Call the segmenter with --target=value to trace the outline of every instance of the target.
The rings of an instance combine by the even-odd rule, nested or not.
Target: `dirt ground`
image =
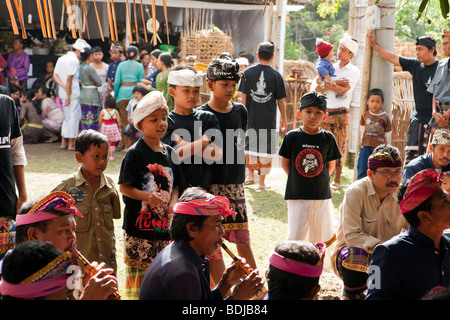
[[[51,191],[53,187],[57,183],[70,172],[75,172],[79,164],[76,163],[73,151],[59,150],[59,143],[52,143],[50,144],[42,143],[40,144],[26,144],[25,148],[27,156],[28,165],[25,170],[28,191],[28,198],[31,199],[47,193]],[[333,272],[330,268],[326,268],[323,273],[320,281],[321,289],[317,298],[319,300],[339,300],[342,288],[342,282]],[[123,157],[124,153],[120,152],[115,153],[116,161],[108,163],[106,173],[117,181],[121,161]],[[120,245],[122,236],[117,234],[117,245]],[[119,265],[123,260],[118,255]],[[120,224],[118,226],[116,234],[120,232]],[[41,178],[44,173],[46,178]]]

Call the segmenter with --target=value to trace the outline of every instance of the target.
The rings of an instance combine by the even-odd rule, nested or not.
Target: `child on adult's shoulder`
[[[119,113],[117,109],[116,100],[114,97],[109,94],[105,97],[104,104],[105,108],[101,110],[99,118],[99,131],[106,136],[109,142],[109,154],[108,161],[115,161],[114,156],[115,147],[116,143],[122,140],[121,131],[121,122]]]
[[[245,154],[244,150],[245,138],[245,131],[247,127],[247,110],[244,105],[232,101],[236,90],[236,86],[241,76],[238,63],[223,59],[212,59],[206,71],[206,76],[212,96],[211,100],[203,105],[199,109],[211,112],[217,117],[222,135],[223,142],[222,161],[211,165],[211,181],[208,190],[215,195],[229,199],[231,208],[238,214],[222,221],[222,225],[225,231],[224,238],[235,244],[239,255],[245,259],[252,269],[256,269],[256,263],[250,245],[250,237],[244,186],[245,176]],[[208,257],[210,261],[210,271],[213,282],[217,284],[225,270],[225,266],[220,247],[213,255]],[[229,135],[231,131],[233,135]]]
[[[283,140],[279,153],[282,167],[288,176],[286,185],[285,198],[288,202],[288,233],[287,240],[295,240],[308,241],[313,243],[320,242],[325,242],[331,239],[335,232],[334,221],[334,212],[329,184],[330,176],[335,167],[336,161],[341,155],[333,134],[319,127],[327,116],[326,109],[326,98],[313,92],[304,95],[300,101],[300,107],[297,113],[303,122],[302,126],[287,133]]]
[[[134,125],[133,116],[133,112],[137,104],[145,95],[150,92],[142,86],[135,86],[132,92],[133,93],[133,97],[129,102],[126,109],[127,113],[127,119],[128,123],[124,130],[124,133],[127,137],[127,142],[126,147],[127,149],[140,138],[142,137],[142,132],[137,129]]]
[[[108,161],[108,138],[103,134],[94,130],[84,130],[75,138],[75,157],[80,166],[79,171],[65,179],[51,191],[63,191],[74,197],[75,205],[83,216],[83,218],[76,217],[77,249],[90,261],[104,262],[108,267],[112,268],[117,272],[114,226],[113,219],[121,219],[120,199],[113,179],[104,174]],[[102,245],[91,245],[96,242]]]
[[[367,176],[367,162],[369,157],[377,146],[390,143],[390,140],[392,128],[389,115],[381,109],[384,102],[384,95],[382,90],[378,89],[371,89],[368,94],[367,99],[367,105],[368,109],[361,116],[360,122],[361,142],[361,146],[358,157],[357,164],[357,180]]]
[[[177,158],[173,149],[160,141],[167,129],[167,118],[169,110],[165,99],[162,93],[157,90],[148,94],[139,101],[133,113],[134,126],[143,133],[141,138],[127,150],[121,166],[119,177],[119,184],[125,206],[123,228],[125,232],[124,239],[125,248],[124,253],[124,259],[127,266],[126,273],[126,294],[128,299],[138,299],[140,284],[150,264],[156,256],[170,241],[169,227],[172,215],[172,208],[177,203],[179,187],[183,184],[183,177],[180,167],[172,160]]]
[[[335,74],[335,70],[333,66],[334,58],[333,45],[327,42],[323,41],[323,39],[317,38],[316,41],[316,53],[320,56],[316,64],[316,67],[318,74],[316,81],[318,85],[321,85],[324,81],[327,82],[333,86],[337,84],[332,78],[336,76]]]

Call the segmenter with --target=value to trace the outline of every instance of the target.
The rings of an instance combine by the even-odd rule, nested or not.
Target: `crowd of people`
[[[367,111],[361,115],[362,140],[358,163],[358,179],[346,189],[339,211],[339,223],[334,217],[331,191],[339,189],[346,144],[351,96],[361,72],[350,61],[358,52],[358,42],[345,33],[337,49],[337,62],[329,66],[331,45],[319,40],[317,52],[331,72],[326,74],[320,71],[309,92],[300,98],[297,116],[303,121],[300,127],[286,133],[278,149],[278,134],[286,129],[286,92],[281,74],[271,67],[275,49],[273,43],[263,42],[258,45],[256,64],[243,69],[249,63],[225,53],[209,63],[205,76],[212,96],[207,103],[197,106],[204,76],[191,66],[181,64],[173,66],[171,55],[156,51],[145,53],[132,46],[126,49],[124,62],[120,59],[121,47],[114,43],[109,50],[112,61],[108,68],[102,62],[101,53],[79,38],[68,53],[57,61],[53,74],[63,109],[61,128],[61,148],[73,150],[80,169],[54,187],[48,196],[28,201],[24,179],[26,160],[23,143],[27,129],[35,139],[39,120],[29,120],[21,132],[19,114],[32,119],[53,112],[46,104],[55,103],[46,85],[22,95],[19,113],[13,98],[0,94],[2,140],[9,148],[0,148],[8,172],[1,172],[7,200],[1,202],[3,233],[0,293],[4,299],[118,299],[116,248],[113,220],[123,218],[125,298],[132,300],[231,300],[263,299],[273,300],[314,299],[320,289],[319,281],[327,260],[343,283],[342,300],[432,299],[443,294],[450,285],[448,274],[450,241],[444,234],[450,223],[447,168],[450,164],[450,132],[445,110],[442,90],[447,90],[448,58],[440,62],[436,77],[428,79],[436,127],[433,131],[423,154],[407,155],[408,162],[403,160],[398,149],[390,145],[391,119],[382,109],[385,97],[380,89],[370,89],[367,100]],[[285,193],[288,221],[287,240],[277,244],[269,258],[270,265],[264,283],[252,251],[244,184],[255,184],[255,174],[259,173],[258,189],[268,189],[266,178],[276,154],[287,177]],[[369,42],[382,57],[410,68],[415,86],[422,87],[424,62],[398,57],[377,46],[372,33],[367,35]],[[104,173],[118,143],[125,152],[117,183]],[[64,270],[78,261],[92,261],[84,271],[80,282],[68,288]],[[223,260],[224,239],[235,245],[239,257],[227,267]],[[409,137],[417,146],[424,143],[423,137],[411,137],[429,126],[412,121]],[[436,48],[430,38],[417,38],[418,58],[422,47],[433,54]],[[450,56],[450,33],[444,31],[442,37],[444,55]],[[277,110],[281,116],[277,126]],[[125,207],[121,209],[120,194]]]

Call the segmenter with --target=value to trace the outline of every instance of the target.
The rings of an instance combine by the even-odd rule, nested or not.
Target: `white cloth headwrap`
[[[348,33],[344,33],[344,34],[343,38],[339,41],[340,44],[344,46],[356,55],[356,54],[358,50],[358,43],[354,40],[352,38]]]
[[[80,52],[84,52],[84,50],[86,47],[90,48],[91,46],[83,39],[77,39],[75,43],[71,46],[76,50],[79,50]]]
[[[202,74],[200,73],[193,72],[192,70],[186,69],[180,69],[182,70],[170,71],[168,78],[168,83],[171,85],[181,86],[198,87],[202,86],[203,82]]]
[[[144,96],[138,103],[136,107],[133,112],[133,117],[134,125],[139,131],[138,123],[158,109],[164,109],[169,114],[169,110],[167,104],[162,92],[158,91],[152,91]]]

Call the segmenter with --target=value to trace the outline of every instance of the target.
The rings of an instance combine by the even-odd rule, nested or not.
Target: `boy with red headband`
[[[400,189],[398,196],[400,211],[410,226],[407,231],[377,246],[373,252],[370,264],[374,273],[368,281],[368,300],[417,300],[421,299],[437,286],[450,287],[450,239],[443,235],[443,231],[450,226],[450,200],[447,193],[442,189],[439,175],[434,169],[425,169],[414,175],[408,184]]]

